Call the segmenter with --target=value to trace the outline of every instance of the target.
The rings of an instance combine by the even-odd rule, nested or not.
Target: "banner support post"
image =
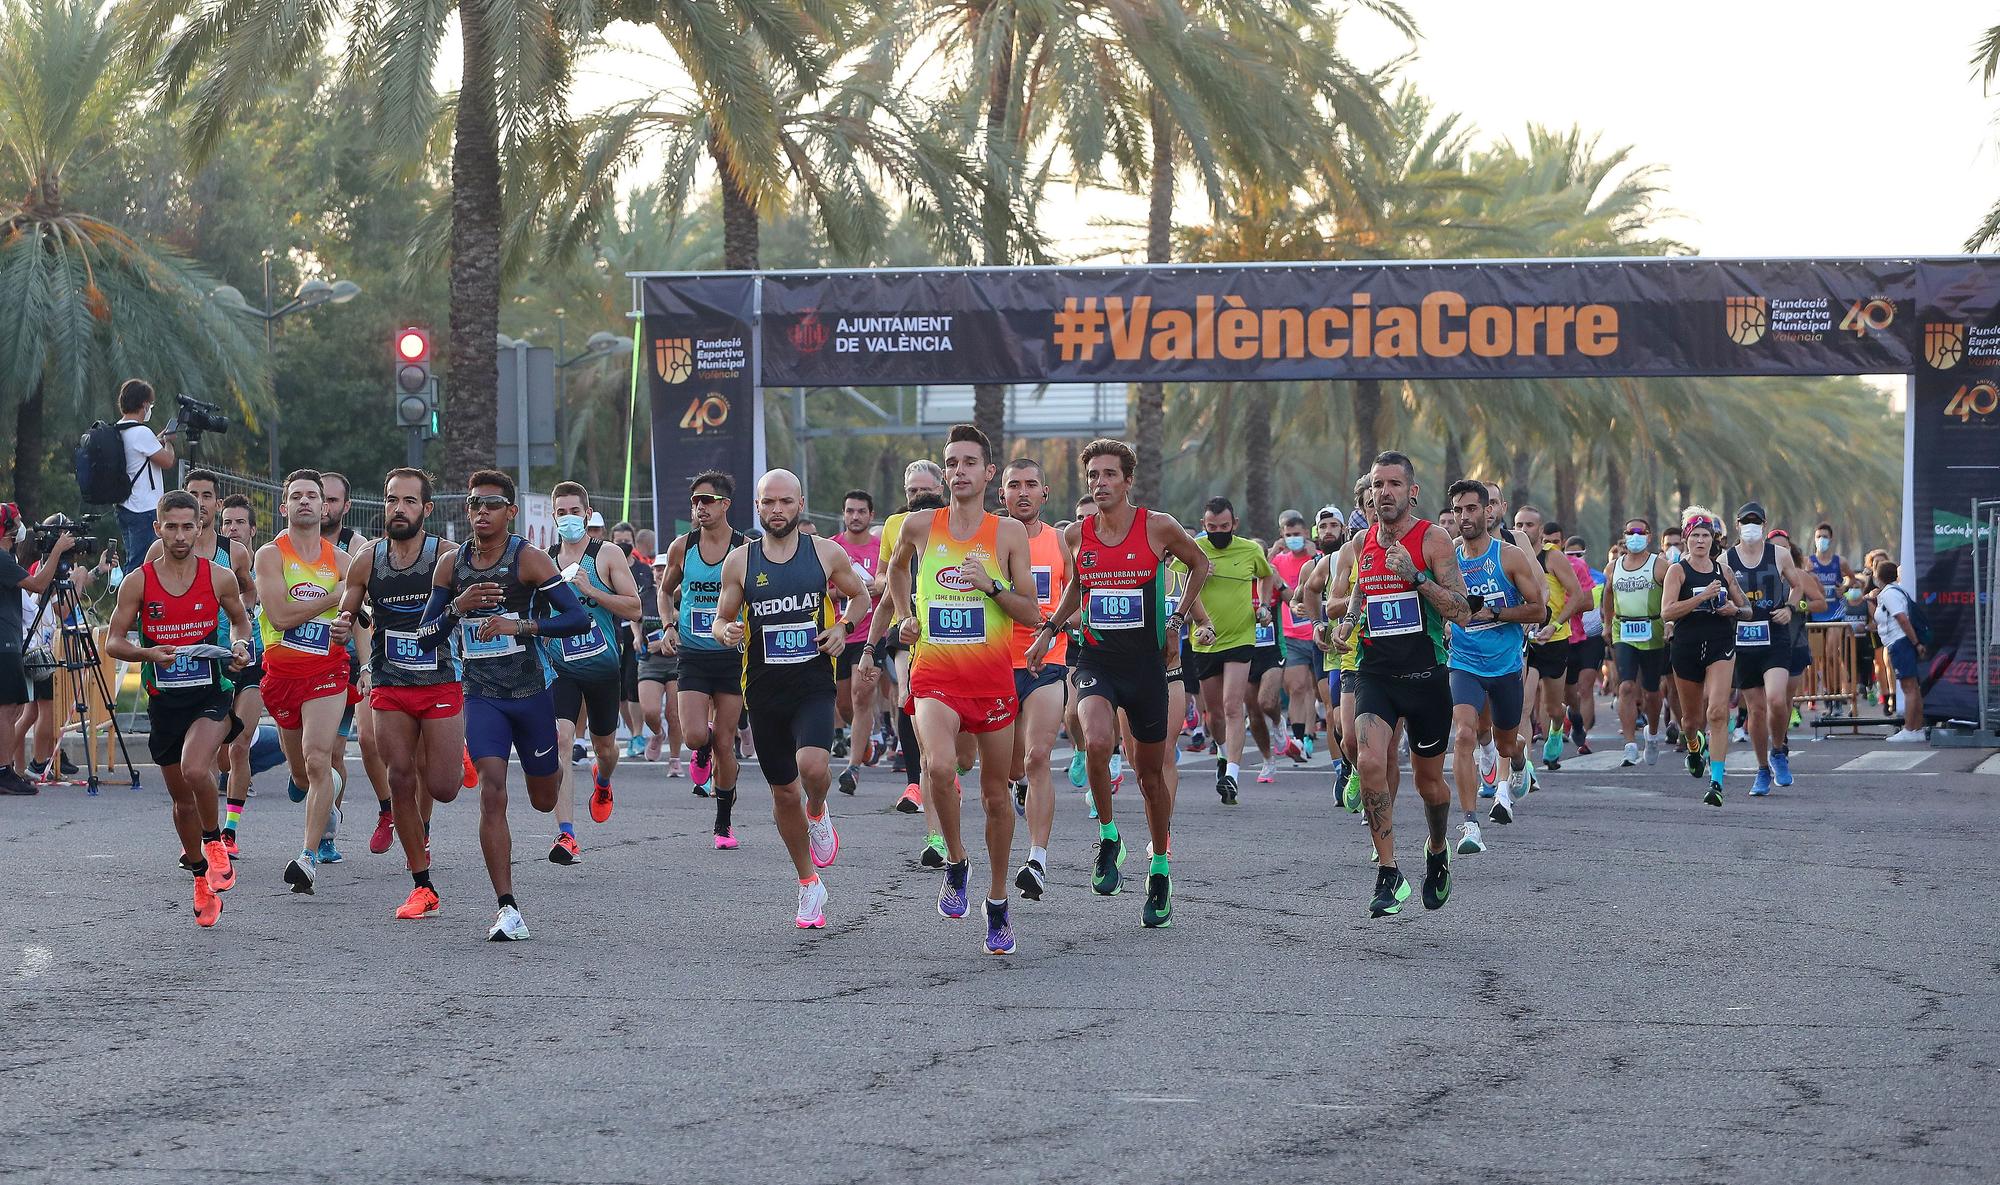
[[[633,456],[636,440],[639,378],[641,371],[643,328],[643,313],[639,298],[639,281],[633,280],[633,308],[627,315],[632,321],[633,354],[631,360],[627,442],[625,452],[625,467],[620,519],[624,521],[631,521],[630,507],[632,500]],[[655,528],[657,532],[658,505],[656,497],[655,508]]]
[[[754,483],[768,468],[766,436],[766,420],[763,395],[763,318],[764,277],[760,272],[752,280],[752,312],[750,321],[751,371],[751,386],[753,406],[752,433]]]

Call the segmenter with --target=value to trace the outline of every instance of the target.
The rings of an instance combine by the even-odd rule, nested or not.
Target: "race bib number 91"
[[[1391,637],[1422,632],[1423,624],[1419,594],[1414,591],[1369,598],[1366,608],[1367,627],[1370,637],[1377,638]]]

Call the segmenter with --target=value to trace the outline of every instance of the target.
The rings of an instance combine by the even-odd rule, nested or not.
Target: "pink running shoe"
[[[711,746],[705,746],[692,752],[689,761],[688,769],[690,778],[695,784],[706,785],[713,775]]]
[[[737,848],[738,842],[733,833],[733,825],[714,836],[714,847],[719,850],[733,850]]]

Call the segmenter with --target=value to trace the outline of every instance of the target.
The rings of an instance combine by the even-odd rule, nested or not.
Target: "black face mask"
[[[1207,536],[1215,548],[1219,550],[1228,548],[1234,540],[1234,532],[1209,532]]]

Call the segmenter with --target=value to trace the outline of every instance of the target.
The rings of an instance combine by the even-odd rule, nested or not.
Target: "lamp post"
[[[361,293],[360,285],[348,280],[330,282],[316,277],[303,281],[284,305],[273,304],[271,265],[274,253],[267,249],[262,254],[263,301],[261,307],[250,305],[238,288],[224,284],[211,291],[208,297],[229,310],[258,318],[264,325],[267,356],[267,366],[271,367],[271,402],[268,453],[270,480],[274,483],[280,481],[279,450],[280,417],[274,361],[274,332],[276,323],[286,316],[328,304],[345,304]]]

